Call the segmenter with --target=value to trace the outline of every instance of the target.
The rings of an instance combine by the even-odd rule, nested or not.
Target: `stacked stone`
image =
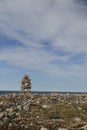
[[[31,79],[29,79],[28,75],[25,75],[22,80],[21,83],[21,92],[26,92],[30,93],[31,85]]]

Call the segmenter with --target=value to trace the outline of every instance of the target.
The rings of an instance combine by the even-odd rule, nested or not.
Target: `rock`
[[[4,124],[1,120],[0,122],[0,126],[3,126]]]
[[[12,108],[8,108],[7,107],[6,112],[12,112],[14,110]]]
[[[20,116],[20,114],[21,113],[17,112],[16,111],[15,116],[19,117],[17,116]]]
[[[9,127],[13,126],[12,123],[9,123],[8,125]]]
[[[21,105],[18,105],[17,108],[20,112],[22,109]]]
[[[51,112],[53,113],[49,113],[49,115],[48,115],[50,119],[59,119],[59,116],[57,112]]]
[[[9,117],[4,117],[3,119],[4,123],[9,123],[10,119]]]
[[[25,127],[25,130],[29,130],[30,127],[28,123]]]
[[[87,130],[87,125],[82,126],[84,127],[78,128],[78,130]]]
[[[12,97],[15,98],[17,97],[17,94],[15,93],[13,93]]]
[[[77,107],[77,108],[80,112],[82,109],[81,107]]]
[[[26,111],[29,111],[29,105],[26,105],[22,108]]]
[[[58,128],[58,130],[67,130],[69,129],[63,128]]]
[[[2,122],[0,122],[0,130],[3,130],[4,123]]]
[[[74,120],[76,122],[80,122],[82,120],[79,118],[75,117]]]
[[[38,98],[36,102],[36,104],[40,104],[40,99]]]
[[[8,115],[8,112],[5,111],[4,114],[7,118]]]
[[[0,102],[0,106],[4,104],[4,102]]]
[[[48,129],[43,127],[39,130],[48,130]]]
[[[15,130],[14,127],[15,126],[11,123],[9,123],[8,126],[8,130]]]
[[[4,116],[4,112],[1,112],[0,114],[0,118],[2,118]]]
[[[45,109],[50,109],[52,107],[49,105],[43,105],[42,108]]]
[[[40,117],[41,116],[36,116],[36,119],[39,119]]]
[[[9,112],[8,115],[10,117],[14,117],[15,113],[13,112]]]
[[[0,108],[0,112],[2,112],[2,108]]]

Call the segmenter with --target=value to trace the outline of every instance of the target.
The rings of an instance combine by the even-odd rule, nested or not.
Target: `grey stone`
[[[67,130],[69,129],[63,128],[58,128],[58,130]]]
[[[26,105],[22,108],[27,111],[29,110],[29,105]]]
[[[0,114],[0,118],[2,118],[4,116],[4,112],[1,112]]]
[[[2,108],[0,108],[0,112],[2,112]]]
[[[3,119],[4,123],[9,123],[10,119],[9,117],[4,117]]]
[[[17,109],[21,111],[22,109],[21,105],[17,106]]]
[[[48,129],[43,127],[39,130],[48,130]]]
[[[45,109],[51,109],[51,106],[49,105],[43,105],[42,108]]]
[[[29,130],[30,127],[28,123],[25,127],[25,130]]]
[[[87,130],[87,125],[82,126],[84,127],[78,128],[78,130]]]

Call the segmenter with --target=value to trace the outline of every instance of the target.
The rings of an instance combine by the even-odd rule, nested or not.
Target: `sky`
[[[87,4],[86,0],[0,0],[0,90],[20,90],[21,82],[24,75],[27,74],[31,80],[32,87],[32,91],[52,91],[83,92],[87,92]]]

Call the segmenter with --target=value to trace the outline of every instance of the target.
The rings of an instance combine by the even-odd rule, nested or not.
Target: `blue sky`
[[[84,0],[45,0],[47,1],[41,0],[0,0],[0,90],[20,90],[20,83],[24,75],[24,74],[28,74],[31,79],[32,86],[32,90],[37,91],[35,90],[44,91],[74,91],[87,92],[87,2]]]

